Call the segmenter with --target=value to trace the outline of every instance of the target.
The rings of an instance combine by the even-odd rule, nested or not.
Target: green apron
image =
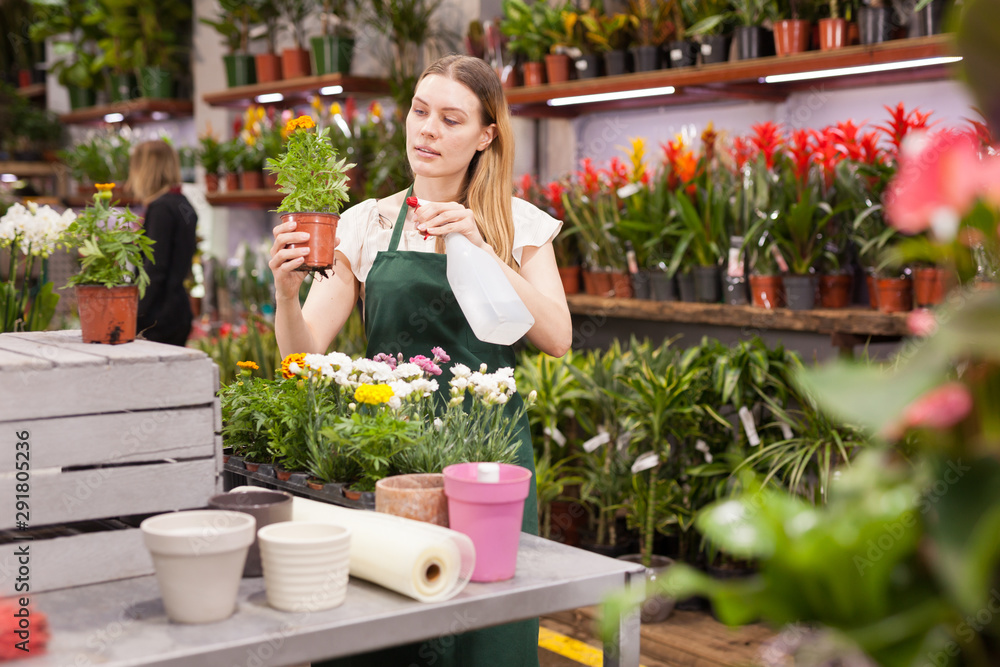
[[[446,256],[442,254],[397,250],[408,209],[405,202],[398,215],[388,250],[377,253],[365,285],[365,320],[368,343],[366,357],[384,353],[395,355],[401,352],[406,359],[418,355],[431,356],[431,347],[441,347],[451,356],[451,363],[463,363],[475,371],[484,362],[492,372],[501,367],[515,367],[516,360],[513,347],[484,343],[475,336],[456,301],[446,277]],[[327,667],[538,667],[538,619],[518,622],[338,660],[320,663]],[[533,452],[527,416],[521,419],[517,464],[534,472]],[[532,483],[523,514],[522,531],[538,535],[536,486]],[[447,401],[450,375],[447,370],[438,378],[439,392]],[[511,414],[521,406],[522,399],[516,394],[504,409]]]

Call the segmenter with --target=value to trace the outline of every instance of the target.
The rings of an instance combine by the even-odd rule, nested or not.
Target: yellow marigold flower
[[[319,113],[322,109],[322,99],[318,96],[314,96],[311,101],[311,106]]]
[[[303,115],[289,121],[286,125],[285,130],[287,134],[299,129],[310,129],[315,127],[315,123],[311,117],[307,115]]]
[[[282,360],[281,367],[281,373],[283,378],[290,378],[295,377],[295,373],[290,372],[289,367],[290,364],[295,363],[301,367],[302,366],[305,355],[304,353],[293,353],[288,355]]]
[[[94,184],[95,188],[100,192],[108,192],[112,190],[117,185],[114,183],[106,183],[102,184]]]
[[[338,102],[333,102],[331,105],[329,110],[331,115],[340,115],[342,112],[341,107]]]
[[[370,110],[370,114],[375,118],[381,118],[382,114],[382,107],[380,103],[376,101],[371,104]]]
[[[376,405],[388,402],[394,395],[392,388],[387,385],[381,384],[377,385],[363,384],[356,389],[354,396],[355,400],[361,403]]]
[[[248,369],[253,370],[259,370],[259,365],[252,361],[238,361],[236,365],[240,368]]]

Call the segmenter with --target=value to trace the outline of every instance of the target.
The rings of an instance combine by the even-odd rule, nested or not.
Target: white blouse
[[[340,240],[337,250],[349,260],[354,274],[358,281],[364,284],[378,252],[388,250],[392,235],[392,226],[395,220],[387,221],[378,216],[377,199],[370,199],[359,203],[343,213],[338,224],[337,235]],[[554,239],[562,227],[562,223],[527,201],[514,197],[512,203],[514,234],[512,255],[520,266],[523,247],[528,246],[540,247]],[[414,229],[404,228],[397,250],[435,252],[436,237],[431,236],[424,240],[423,233]]]

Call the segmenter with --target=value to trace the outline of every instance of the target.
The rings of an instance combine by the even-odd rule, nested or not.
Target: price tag
[[[759,446],[761,442],[755,426],[755,423],[752,415],[749,409],[745,406],[740,408],[738,415],[744,427],[750,446]]]
[[[560,446],[564,446],[566,443],[566,439],[564,435],[560,432],[558,428],[554,429],[550,429],[548,426],[543,429],[544,434],[550,437]]]
[[[700,49],[702,56],[711,56],[713,51],[711,44],[706,43],[701,45]]]
[[[607,444],[611,439],[610,433],[602,432],[584,442],[582,446],[585,452],[591,453],[603,445]]]
[[[658,454],[655,452],[647,452],[637,457],[631,468],[632,473],[635,474],[657,466],[660,462]]]
[[[626,447],[627,447],[631,440],[631,432],[627,432],[622,434],[617,438],[616,443],[616,447],[617,451],[622,451]]]
[[[617,196],[622,199],[627,198],[636,194],[642,190],[642,186],[637,183],[629,183],[617,189]]]
[[[683,53],[681,49],[672,49],[670,52],[670,57],[671,61],[680,61],[683,57]]]
[[[744,265],[740,248],[729,247],[727,273],[731,277],[742,277],[744,274]]]

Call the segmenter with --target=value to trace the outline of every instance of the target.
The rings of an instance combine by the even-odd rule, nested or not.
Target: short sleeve
[[[527,201],[514,197],[512,201],[512,209],[514,229],[513,249],[511,253],[520,266],[523,248],[528,246],[539,247],[553,241],[561,229],[563,223]]]
[[[362,249],[371,224],[373,215],[377,215],[377,202],[374,198],[359,203],[349,209],[342,214],[338,223],[337,236],[340,242],[336,249],[342,253],[350,263],[353,273],[362,283],[364,279],[360,274],[368,272],[361,266]]]

